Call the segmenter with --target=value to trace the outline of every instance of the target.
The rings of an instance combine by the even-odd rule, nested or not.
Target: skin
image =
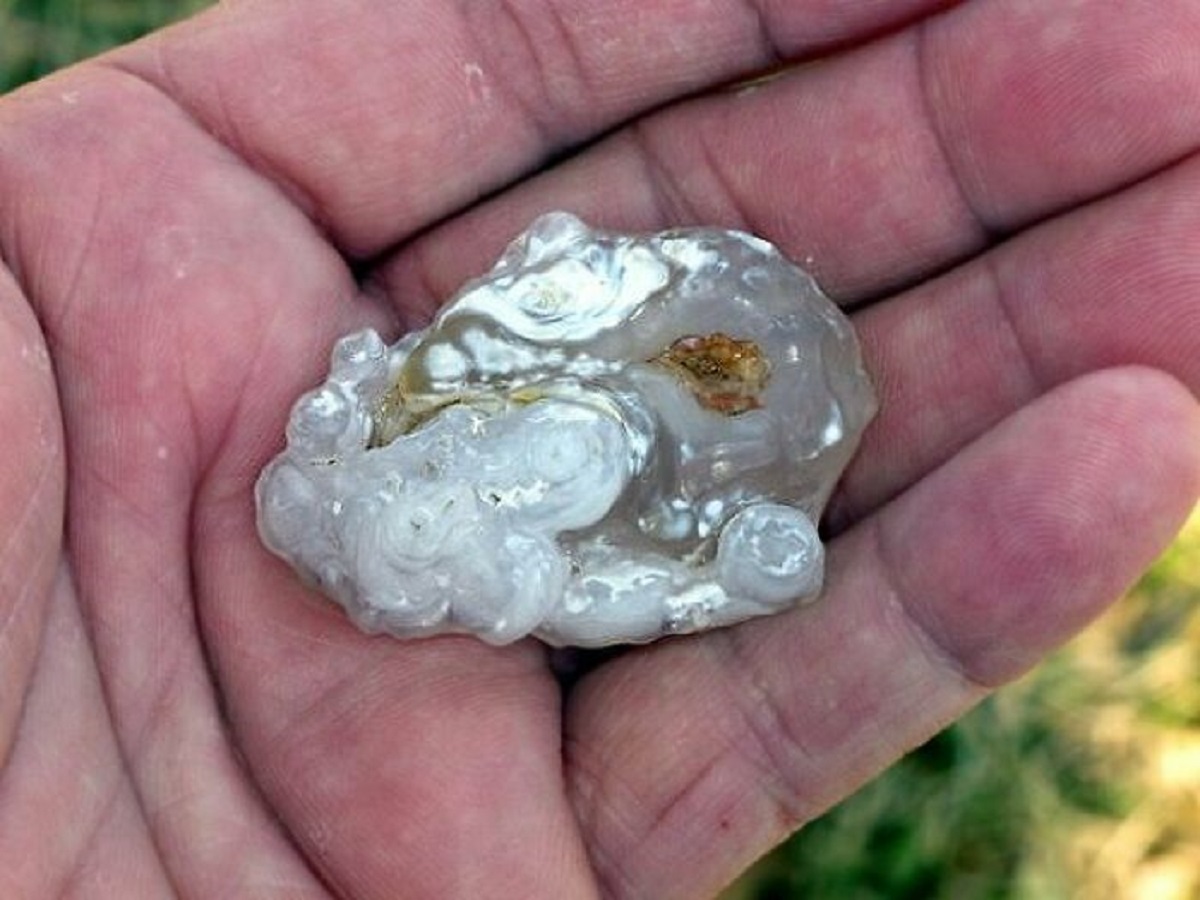
[[[227,2],[199,19],[0,99],[0,410],[5,428],[0,485],[0,896],[703,898],[716,892],[765,850],[1055,648],[1113,602],[1166,545],[1200,494],[1200,105],[1200,10],[1189,0],[1150,4],[819,0],[606,0],[602,2]],[[697,638],[670,641],[609,658],[563,688],[534,642],[497,650],[460,637],[408,643],[362,637],[256,542],[251,489],[259,468],[278,448],[289,402],[317,380],[334,337],[369,323],[394,336],[416,325],[538,212],[564,207],[613,229],[704,223],[753,229],[808,265],[856,318],[883,406],[831,509],[828,593],[815,607]],[[720,87],[769,68],[777,75],[747,90]]]

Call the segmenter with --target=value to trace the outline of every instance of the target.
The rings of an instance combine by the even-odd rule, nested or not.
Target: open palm
[[[0,406],[5,424],[0,475],[0,896],[691,897],[711,895],[759,854],[1067,638],[1116,597],[1168,541],[1200,491],[1200,159],[1200,10],[1188,0],[1150,4],[797,0],[357,2],[265,0],[223,5],[197,20],[0,100]],[[536,214],[557,207],[623,230],[702,222],[755,230],[804,262],[855,315],[883,407],[834,502],[827,596],[808,610],[618,655],[564,690],[535,642],[497,650],[463,637],[405,643],[362,636],[262,549],[254,534],[253,478],[278,447],[290,399],[317,381],[334,337],[368,323],[393,336],[417,324]],[[601,141],[550,169],[546,162],[603,135]]]

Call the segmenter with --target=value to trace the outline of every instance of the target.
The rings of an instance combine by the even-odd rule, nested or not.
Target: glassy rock
[[[820,593],[824,555],[815,524],[877,406],[851,325],[808,276],[767,243],[746,233],[702,228],[677,229],[653,235],[624,235],[591,229],[571,214],[553,213],[540,218],[510,246],[489,274],[466,285],[429,327],[388,347],[373,330],[348,335],[334,347],[328,380],[296,402],[287,429],[287,447],[262,473],[257,488],[259,529],[266,545],[342,606],[362,629],[405,637],[462,632],[502,645],[531,634],[553,645],[597,646],[697,631],[783,610]]]

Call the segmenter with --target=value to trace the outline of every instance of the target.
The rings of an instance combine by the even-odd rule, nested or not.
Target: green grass
[[[6,91],[19,84],[40,77],[79,59],[93,55],[116,44],[123,43],[211,4],[210,0],[0,0],[0,91]]]
[[[1183,900],[1200,896],[1200,607],[1200,515],[1124,603],[1025,680],[1005,690],[901,762],[854,797],[803,830],[757,866],[727,896],[741,900],[1093,900]],[[203,8],[206,0],[0,0],[0,90],[5,90]]]

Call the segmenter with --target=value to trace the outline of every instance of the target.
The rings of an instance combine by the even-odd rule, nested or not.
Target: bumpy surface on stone
[[[405,637],[464,631],[501,645],[531,634],[555,645],[596,646],[695,631],[778,611],[818,595],[824,560],[815,525],[876,406],[851,325],[808,276],[758,237],[714,229],[679,229],[652,235],[623,235],[594,230],[567,213],[542,216],[510,246],[490,273],[464,287],[429,327],[388,346],[371,330],[346,336],[334,348],[328,379],[297,402],[289,420],[286,450],[266,467],[256,489],[263,542],[347,610],[362,629]]]

